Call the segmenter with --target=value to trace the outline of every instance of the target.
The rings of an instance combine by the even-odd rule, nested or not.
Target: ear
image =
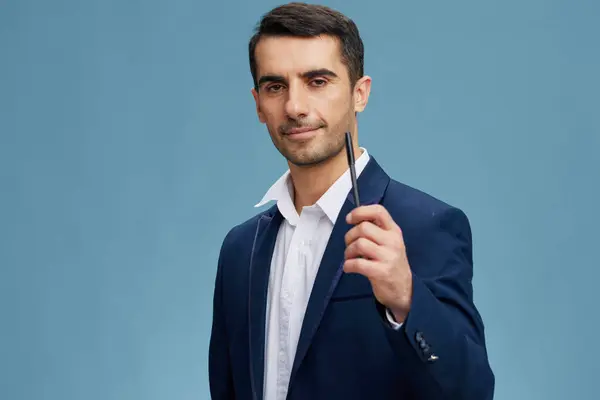
[[[370,93],[371,85],[371,78],[365,75],[356,82],[354,89],[354,108],[355,112],[362,112],[366,108],[368,101]]]
[[[265,119],[264,115],[261,110],[260,107],[259,99],[259,95],[256,89],[254,88],[251,89],[251,90],[253,97],[255,101],[256,107],[256,113],[257,111],[258,118],[261,123],[265,123]]]

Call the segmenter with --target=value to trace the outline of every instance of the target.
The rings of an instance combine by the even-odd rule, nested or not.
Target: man
[[[346,399],[492,399],[495,379],[488,362],[482,320],[473,303],[471,237],[469,222],[462,211],[391,179],[365,149],[358,146],[357,114],[366,108],[372,80],[363,74],[363,45],[355,24],[343,15],[323,6],[294,3],[276,8],[264,16],[249,44],[250,67],[254,81],[253,94],[259,121],[265,124],[276,148],[286,159],[290,169],[269,189],[258,207],[275,200],[272,207],[228,231],[221,249],[215,283],[213,322],[209,353],[210,388],[213,399],[293,400]],[[344,144],[346,130],[352,133],[361,206],[355,207]]]

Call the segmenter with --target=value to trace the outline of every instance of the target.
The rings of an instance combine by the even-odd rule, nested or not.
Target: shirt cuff
[[[386,308],[386,315],[387,319],[390,324],[392,328],[392,329],[397,330],[401,328],[402,327],[402,323],[397,323],[393,315],[390,310]]]

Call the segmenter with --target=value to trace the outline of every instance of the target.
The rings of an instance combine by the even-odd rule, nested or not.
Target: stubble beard
[[[275,137],[271,131],[271,137],[275,146],[288,162],[300,167],[308,167],[320,165],[337,156],[345,149],[345,133],[350,127],[350,116],[343,122],[332,127],[323,123],[320,128],[326,131],[322,134],[303,143],[297,142],[292,144],[286,139],[285,135],[280,132],[275,133]],[[278,136],[278,140],[274,139]]]
[[[344,136],[336,132],[328,132],[330,136],[325,138],[321,138],[321,142],[313,144],[309,142],[305,148],[301,148],[296,151],[285,149],[288,150],[284,156],[290,162],[297,166],[304,167],[314,166],[322,164],[338,155],[343,150],[345,145]]]

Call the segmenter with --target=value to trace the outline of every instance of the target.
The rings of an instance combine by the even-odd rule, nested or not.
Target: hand
[[[368,278],[372,286],[374,294],[378,301],[392,311],[397,322],[403,323],[410,309],[412,294],[412,273],[407,258],[401,229],[382,205],[377,204],[358,207],[348,214],[346,219],[348,223],[356,225],[349,230],[345,236],[346,247],[344,269],[345,273],[358,273]]]

